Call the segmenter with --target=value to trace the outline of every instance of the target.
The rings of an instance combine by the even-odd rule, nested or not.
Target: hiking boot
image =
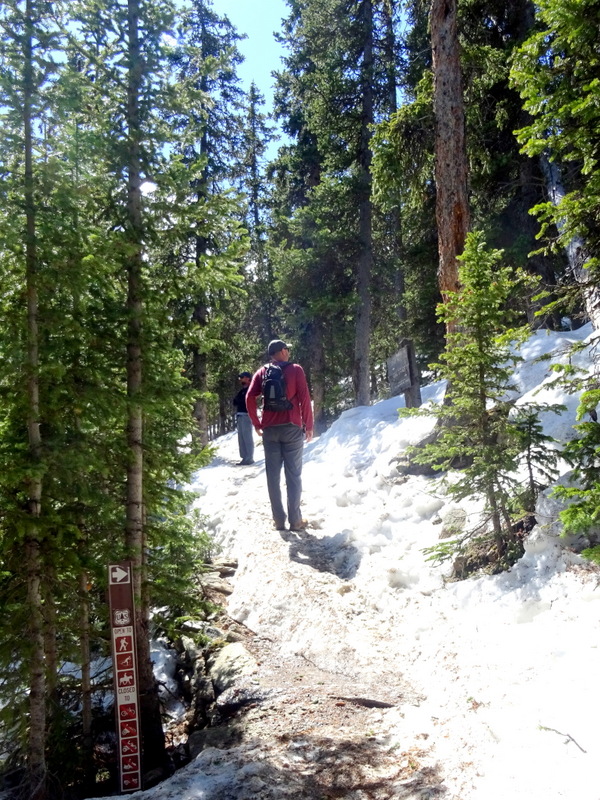
[[[240,462],[240,465],[252,465],[255,463],[254,460],[243,460]]]
[[[308,525],[308,521],[303,519],[303,520],[298,521],[300,522],[294,524],[290,524],[290,531],[299,532],[301,532],[305,530]]]
[[[285,521],[283,522],[279,522],[274,520],[273,523],[273,528],[276,530],[281,531],[285,531],[286,529]]]

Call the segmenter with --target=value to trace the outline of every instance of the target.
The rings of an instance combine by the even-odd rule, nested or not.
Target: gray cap
[[[271,356],[285,348],[285,349],[289,349],[289,345],[280,339],[276,339],[271,341],[268,346],[268,355]]]

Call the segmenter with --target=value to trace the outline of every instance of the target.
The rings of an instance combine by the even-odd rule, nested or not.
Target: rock
[[[259,669],[256,661],[241,643],[235,642],[225,646],[207,660],[207,667],[217,695],[235,684],[240,677],[253,674]]]
[[[439,534],[439,539],[454,538],[460,535],[464,530],[466,524],[467,514],[465,510],[459,507],[450,510],[442,519],[442,528]]]
[[[219,722],[230,718],[243,708],[252,705],[263,702],[269,694],[258,686],[253,684],[249,684],[242,679],[242,683],[228,689],[220,695],[216,701],[213,718],[213,722]]]
[[[182,625],[182,629],[191,633],[200,633],[211,639],[224,639],[224,632],[220,629],[206,621],[200,620],[186,620]]]
[[[210,589],[225,595],[229,595],[233,593],[233,588],[229,582],[224,579],[216,572],[204,573],[200,578],[200,584],[203,589]]]
[[[232,720],[227,723],[213,728],[207,728],[192,732],[188,740],[188,746],[191,759],[195,759],[202,751],[208,748],[226,749],[234,746],[241,741],[243,733],[243,728],[239,721]]]
[[[197,646],[193,638],[183,634],[176,644],[177,648],[189,663],[194,663],[202,654],[202,648]]]
[[[218,559],[213,561],[210,565],[222,578],[230,577],[234,575],[238,568],[238,563],[237,559]]]

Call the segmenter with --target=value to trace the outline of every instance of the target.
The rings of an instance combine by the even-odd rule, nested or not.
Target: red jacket
[[[293,408],[287,411],[279,412],[263,410],[259,419],[256,399],[262,395],[262,387],[266,366],[261,367],[253,376],[246,397],[247,409],[254,427],[259,430],[272,426],[290,423],[305,428],[306,432],[312,434],[314,426],[311,400],[305,374],[303,369],[299,364],[290,363],[284,370],[287,397],[292,402]],[[272,362],[281,365],[289,362]]]

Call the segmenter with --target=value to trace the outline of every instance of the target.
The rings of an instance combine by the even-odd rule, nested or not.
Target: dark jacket
[[[232,401],[237,413],[247,413],[246,399],[246,395],[249,387],[242,387],[235,396]]]

